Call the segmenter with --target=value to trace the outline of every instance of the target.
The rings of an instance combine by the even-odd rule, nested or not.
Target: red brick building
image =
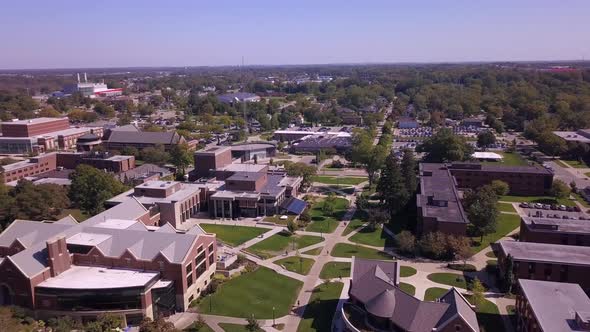
[[[498,250],[498,266],[502,274],[506,266],[506,260],[508,255],[512,256],[513,264],[513,272],[516,279],[525,279],[553,281],[579,284],[585,292],[590,292],[590,251],[590,247],[526,242],[521,242],[504,240],[497,242]]]
[[[186,233],[179,233],[169,224],[152,231],[145,226],[151,222],[150,212],[135,200],[129,200],[87,220],[79,225],[71,216],[55,222],[43,222],[16,220],[0,234],[0,305],[14,304],[32,309],[36,317],[44,319],[51,317],[67,315],[82,320],[92,319],[105,312],[122,315],[129,323],[137,323],[143,318],[170,314],[188,309],[189,303],[200,295],[207,287],[215,271],[216,261],[216,246],[215,235],[206,233],[197,227]]]
[[[522,217],[521,219],[519,240],[525,242],[530,242],[556,244],[579,246],[590,246],[590,222],[586,220],[563,219],[551,218],[540,218]]]
[[[565,332],[586,331],[590,331],[590,299],[577,284],[551,282],[547,281],[531,280],[519,279],[519,292],[516,298],[516,332],[541,332],[556,331]]]

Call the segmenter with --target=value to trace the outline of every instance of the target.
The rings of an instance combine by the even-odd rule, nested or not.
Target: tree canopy
[[[91,166],[85,165],[79,165],[70,176],[72,182],[70,187],[69,196],[73,203],[83,211],[91,215],[97,214],[103,211],[105,201],[116,195],[121,193],[128,188],[109,174],[102,171]]]

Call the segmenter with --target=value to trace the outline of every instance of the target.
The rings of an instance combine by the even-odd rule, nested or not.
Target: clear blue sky
[[[246,64],[294,64],[327,63],[485,61],[507,60],[553,60],[590,58],[590,0],[525,0],[463,1],[443,0],[365,1],[349,0],[249,1],[111,0],[88,1],[6,0],[0,7],[0,69],[32,68],[233,65],[239,64],[243,54]]]

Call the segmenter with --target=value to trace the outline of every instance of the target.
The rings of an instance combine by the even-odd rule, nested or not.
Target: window
[[[205,253],[204,251],[202,252],[196,257],[195,261],[195,265],[197,266],[202,263],[205,259],[206,255],[205,257]]]
[[[186,266],[185,270],[187,274],[190,274],[192,271],[192,264],[189,262]]]
[[[210,265],[214,264],[215,258],[214,259],[214,255],[213,253],[209,255],[209,265]]]
[[[196,269],[196,273],[195,277],[198,279],[206,270],[206,264],[202,263],[204,264],[199,265]]]
[[[208,248],[208,252],[210,253],[213,252],[213,247],[214,249],[213,243],[211,243]]]
[[[192,274],[189,274],[186,278],[187,283],[187,287],[190,287],[192,285],[193,281]]]

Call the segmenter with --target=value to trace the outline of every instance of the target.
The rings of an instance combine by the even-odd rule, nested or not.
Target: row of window
[[[194,280],[196,280],[206,271],[207,267],[212,265],[215,261],[214,246],[212,242],[208,247],[206,252],[202,245],[197,249],[199,253],[195,259],[194,263],[195,269],[194,268],[195,274]],[[189,262],[185,267],[187,287],[190,287],[193,283],[193,262]],[[208,264],[204,263],[207,256],[207,252],[209,254],[208,259]]]

